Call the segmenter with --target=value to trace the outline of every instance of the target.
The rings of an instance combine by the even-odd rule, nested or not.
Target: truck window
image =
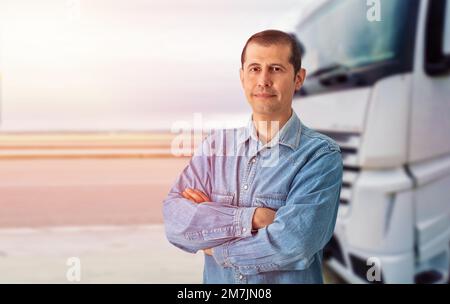
[[[429,5],[427,15],[425,49],[425,71],[430,76],[440,76],[449,73],[450,69],[450,0],[434,0],[429,2]]]
[[[315,81],[314,77],[337,68],[351,73],[355,70],[365,69],[355,83],[340,83],[345,86],[360,85],[370,85],[380,78],[412,70],[415,35],[415,26],[417,21],[418,1],[414,0],[409,1],[397,0],[380,1],[380,21],[369,20],[367,12],[370,8],[366,1],[356,0],[337,0],[328,2],[304,20],[299,23],[295,30],[296,35],[303,45],[305,50],[303,61],[305,67],[308,71],[309,79],[305,84],[306,95],[336,89],[330,83]],[[344,76],[339,79],[346,79]]]
[[[444,28],[444,48],[443,53],[448,56],[449,54],[450,56],[450,1],[448,0],[446,2],[445,25]]]

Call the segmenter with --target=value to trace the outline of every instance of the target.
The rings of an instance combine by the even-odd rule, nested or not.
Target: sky
[[[251,111],[243,94],[239,80],[240,54],[246,40],[255,32],[269,28],[288,29],[296,23],[302,7],[308,0],[284,0],[280,1],[258,0],[222,0],[218,1],[196,0],[192,1],[158,0],[153,1],[133,0],[124,1],[114,0],[0,0],[0,19],[1,131],[30,130],[109,130],[114,129],[139,130],[170,129],[175,121],[184,120],[192,121],[194,113],[201,113],[204,120],[231,120],[238,125],[244,123]]]

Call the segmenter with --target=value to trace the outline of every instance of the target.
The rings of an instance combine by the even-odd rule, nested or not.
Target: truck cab
[[[438,283],[447,281],[449,272],[450,224],[450,0],[399,0],[377,1],[345,0],[327,0],[313,2],[292,31],[303,45],[303,66],[308,72],[303,88],[294,96],[293,107],[306,125],[334,139],[341,147],[344,171],[339,210],[334,234],[324,251],[325,264],[347,281],[354,283]],[[381,272],[378,280],[371,280],[369,275],[375,260]],[[369,18],[372,5],[378,5],[379,21]]]

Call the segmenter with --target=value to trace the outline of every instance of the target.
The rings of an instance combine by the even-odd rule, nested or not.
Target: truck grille
[[[321,133],[331,138],[340,146],[342,154],[344,167],[343,176],[343,180],[341,192],[340,197],[340,206],[348,206],[351,201],[353,185],[355,183],[360,171],[358,164],[358,150],[360,143],[360,135],[356,133],[351,133],[335,132],[317,130]]]

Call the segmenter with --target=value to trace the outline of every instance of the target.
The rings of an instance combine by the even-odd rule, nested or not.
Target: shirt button
[[[256,161],[256,159],[254,157],[252,160],[252,163],[255,163]]]
[[[239,278],[241,281],[243,279],[243,275],[240,275]]]
[[[245,189],[243,190],[245,190],[249,189],[248,188],[247,184],[246,186],[245,184],[243,188]]]
[[[245,231],[248,229],[244,228],[242,230],[243,232],[247,232]]]

